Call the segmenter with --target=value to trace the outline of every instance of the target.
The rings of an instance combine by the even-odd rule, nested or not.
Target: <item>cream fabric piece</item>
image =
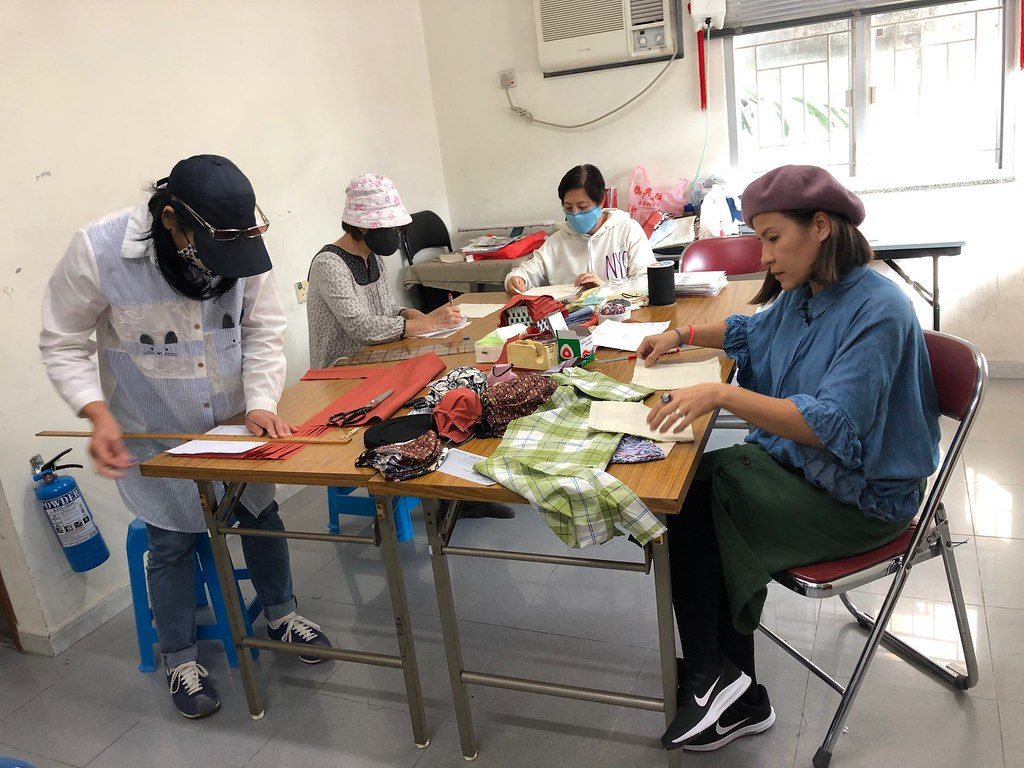
[[[631,381],[634,384],[656,390],[670,390],[683,388],[705,383],[721,383],[721,365],[719,359],[715,357],[701,362],[684,362],[668,360],[662,360],[647,368],[638,358]]]
[[[642,403],[603,401],[595,401],[591,406],[588,421],[588,428],[592,431],[630,434],[657,442],[693,442],[693,429],[689,426],[679,434],[669,431],[664,433],[652,431],[645,421],[651,409]]]

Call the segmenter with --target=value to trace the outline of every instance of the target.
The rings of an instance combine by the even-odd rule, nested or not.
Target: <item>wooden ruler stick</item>
[[[354,428],[337,438],[332,438],[297,436],[272,437],[260,436],[216,434],[162,433],[126,433],[122,434],[122,439],[145,439],[169,441],[190,441],[195,440],[210,441],[288,443],[323,445],[342,445],[350,443],[358,428]],[[54,431],[50,430],[36,433],[36,437],[60,437],[91,438],[93,433],[85,431]]]

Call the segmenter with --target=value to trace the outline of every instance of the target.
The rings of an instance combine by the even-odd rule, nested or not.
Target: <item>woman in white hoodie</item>
[[[605,182],[600,170],[591,164],[575,166],[563,176],[557,191],[567,220],[525,263],[509,272],[503,284],[510,293],[521,292],[536,286],[571,284],[586,288],[600,286],[605,280],[625,280],[643,274],[655,260],[648,238],[639,224],[622,211],[614,208],[601,209],[605,191]]]

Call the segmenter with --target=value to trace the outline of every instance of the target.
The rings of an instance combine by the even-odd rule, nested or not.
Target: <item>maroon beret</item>
[[[753,217],[761,213],[803,210],[832,212],[843,215],[855,225],[859,225],[865,218],[865,209],[860,199],[842,185],[827,171],[816,166],[800,165],[787,165],[772,170],[749,184],[741,195],[742,211],[745,223],[752,228]]]

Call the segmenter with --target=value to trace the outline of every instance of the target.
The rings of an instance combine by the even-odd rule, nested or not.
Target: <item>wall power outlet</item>
[[[297,303],[301,304],[306,302],[307,298],[308,288],[309,285],[308,280],[302,280],[295,283],[295,288]]]

